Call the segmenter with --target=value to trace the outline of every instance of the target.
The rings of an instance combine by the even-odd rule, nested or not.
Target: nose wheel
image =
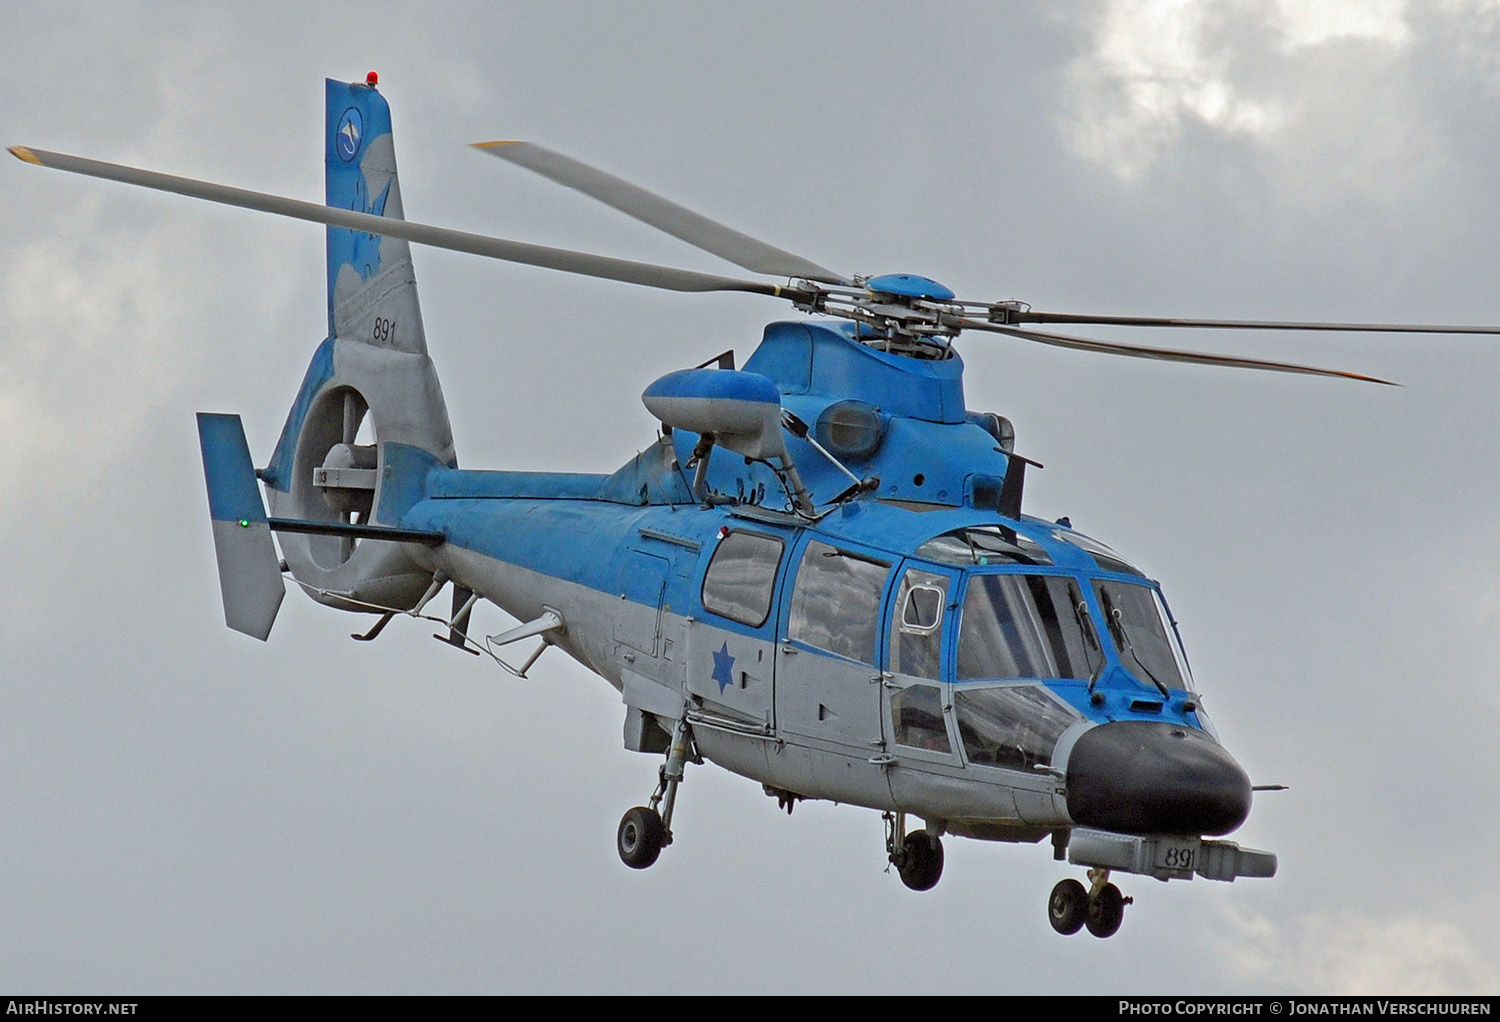
[[[1056,932],[1065,935],[1075,934],[1085,925],[1088,909],[1088,893],[1081,883],[1071,878],[1060,881],[1053,889],[1049,898],[1048,907],[1049,921]]]
[[[1049,896],[1048,913],[1049,921],[1056,932],[1065,935],[1071,935],[1085,928],[1094,936],[1104,938],[1114,935],[1119,929],[1123,921],[1125,906],[1133,902],[1133,898],[1123,896],[1118,888],[1108,880],[1108,870],[1090,870],[1088,875],[1092,885],[1090,889],[1074,879],[1065,879],[1056,885]]]

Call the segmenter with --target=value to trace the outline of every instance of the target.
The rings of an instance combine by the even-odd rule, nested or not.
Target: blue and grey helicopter
[[[1018,302],[971,302],[922,275],[848,276],[745,235],[596,169],[528,142],[480,143],[479,150],[524,167],[779,284],[734,278],[516,242],[405,221],[388,107],[373,72],[363,83],[326,82],[326,203],[310,203],[21,146],[10,151],[34,164],[326,224],[328,323],[269,461],[256,468],[238,415],[199,413],[199,431],[227,626],[266,640],[291,579],[320,605],[377,617],[356,639],[371,641],[398,615],[440,620],[442,641],[492,658],[521,677],[553,646],[608,681],[623,699],[625,748],[662,758],[654,793],[620,820],[616,848],[627,867],[648,868],[673,839],[673,810],[688,763],[712,762],[758,783],[789,813],[801,799],[835,800],[882,813],[887,858],[908,888],[930,890],[942,875],[944,836],[1040,844],[1086,874],[1056,884],[1046,909],[1058,933],[1115,934],[1128,903],[1112,876],[1224,880],[1275,875],[1276,855],[1224,839],[1247,819],[1257,786],[1222,745],[1205,711],[1160,586],[1140,569],[1069,524],[1024,514],[1025,459],[1006,417],[967,409],[956,336],[983,331],[1087,352],[1372,381],[1365,375],[1293,364],[1086,339],[1041,328],[1056,325],[1496,333],[1497,328],[1170,319],[1045,313]],[[440,384],[425,341],[410,250],[410,242],[678,292],[746,292],[784,300],[812,318],[771,324],[742,368],[730,353],[659,377],[642,394],[661,435],[611,474],[460,470]],[[469,634],[478,602],[495,604],[519,623],[493,636]],[[518,642],[536,643],[516,667],[499,654]],[[446,587],[452,590],[448,614],[428,610]]]

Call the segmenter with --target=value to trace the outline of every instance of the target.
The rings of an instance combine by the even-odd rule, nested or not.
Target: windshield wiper
[[[1092,692],[1101,674],[1106,662],[1090,617],[1088,613],[1086,604],[1081,598],[1075,602],[1073,609],[1075,620],[1085,640],[1086,655],[1090,673],[1088,690]]]
[[[1170,690],[1151,671],[1140,657],[1135,653],[1123,620],[1123,616],[1120,610],[1114,606],[1105,589],[1100,586],[1099,593],[1103,608],[1117,647],[1122,653],[1127,653],[1140,669],[1164,697],[1170,697]]]

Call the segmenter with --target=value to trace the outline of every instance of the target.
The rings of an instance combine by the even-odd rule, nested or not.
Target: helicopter
[[[1227,840],[1248,818],[1256,786],[1217,738],[1159,583],[1094,537],[1023,511],[1027,460],[1006,417],[967,409],[956,337],[978,331],[1095,353],[1388,383],[1356,372],[1087,339],[1037,328],[1052,325],[1498,333],[1500,328],[1170,319],[1042,313],[1019,301],[969,302],[921,274],[846,275],[743,234],[585,164],[528,142],[481,142],[479,150],[571,188],[776,284],[514,242],[409,222],[403,216],[389,107],[373,73],[360,83],[326,82],[324,205],[16,146],[21,161],[326,224],[328,335],[317,347],[270,459],[257,469],[238,415],[200,412],[198,425],[226,625],[266,641],[291,580],[318,604],[376,618],[355,640],[373,642],[398,615],[438,621],[439,639],[523,677],[554,646],[612,684],[624,704],[624,748],[662,759],[651,796],[622,815],[615,840],[623,864],[645,870],[673,840],[673,812],[688,764],[713,763],[758,783],[787,813],[809,798],[851,804],[883,815],[886,858],[908,889],[931,890],[943,875],[943,837],[1040,844],[1085,873],[1053,887],[1045,911],[1058,934],[1114,935],[1131,900],[1113,881],[1118,874],[1173,880],[1274,877],[1277,856]],[[410,243],[685,293],[744,292],[786,301],[810,319],[772,323],[742,368],[728,352],[650,382],[641,397],[662,428],[652,444],[616,471],[601,474],[460,470],[443,395],[422,328]],[[519,622],[493,635],[471,635],[473,612],[485,600]],[[521,642],[536,643],[515,666],[501,654]],[[448,613],[428,609],[450,588]]]

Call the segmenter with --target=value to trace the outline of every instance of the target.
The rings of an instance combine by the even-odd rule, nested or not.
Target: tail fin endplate
[[[264,641],[268,636],[285,593],[285,588],[248,446],[239,415],[197,413],[198,425],[226,625],[233,629]]]

